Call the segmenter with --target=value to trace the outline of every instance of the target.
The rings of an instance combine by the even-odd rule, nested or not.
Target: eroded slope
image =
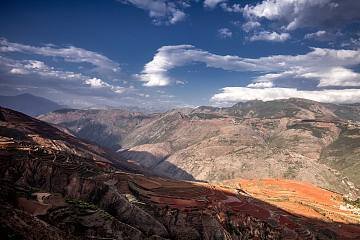
[[[91,155],[78,154],[79,150],[78,146],[83,146],[83,142],[58,131],[51,127],[47,127],[48,142],[41,132],[44,128],[43,123],[7,109],[1,109],[1,139],[0,158],[1,162],[0,175],[0,208],[1,237],[6,239],[10,237],[24,239],[189,239],[358,239],[360,235],[359,221],[353,210],[337,210],[343,213],[344,218],[327,221],[284,210],[263,200],[250,192],[246,193],[237,186],[189,182],[172,180],[119,171],[117,162],[110,161],[98,161]],[[53,143],[55,136],[61,138],[61,144],[55,142],[56,148],[44,143]],[[34,141],[32,135],[35,130],[41,137],[42,141]],[[337,202],[328,201],[328,208],[338,209]],[[339,199],[337,194],[325,192],[331,198]],[[299,198],[304,199],[311,197],[304,191]],[[71,141],[78,144],[73,149]]]

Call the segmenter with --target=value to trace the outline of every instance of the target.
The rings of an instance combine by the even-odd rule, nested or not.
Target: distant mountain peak
[[[18,95],[12,96],[0,96],[0,105],[4,107],[10,108],[14,110],[19,111],[32,116],[35,116],[47,113],[61,108],[65,108],[57,103],[45,98],[38,96],[33,95],[29,93],[23,93]]]

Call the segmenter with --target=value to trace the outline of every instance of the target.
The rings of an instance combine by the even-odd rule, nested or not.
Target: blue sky
[[[166,108],[180,106],[215,105],[221,106],[254,99],[266,100],[294,97],[303,97],[319,101],[344,103],[360,101],[360,25],[360,2],[356,0],[296,0],[288,1],[272,0],[250,1],[210,0],[187,1],[159,0],[140,0],[34,1],[2,0],[0,6],[0,95],[12,95],[26,92],[45,97],[72,107],[94,107],[131,105],[149,108]]]

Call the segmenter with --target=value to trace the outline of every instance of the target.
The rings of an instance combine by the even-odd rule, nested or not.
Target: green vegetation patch
[[[326,135],[326,134],[328,130],[325,128],[318,127],[311,125],[313,124],[305,123],[301,123],[297,124],[294,124],[290,126],[288,126],[288,129],[299,129],[309,131],[311,131],[312,135],[318,138],[322,138],[322,136]]]
[[[290,179],[295,179],[296,175],[297,176],[300,169],[304,167],[303,166],[301,162],[294,162],[296,163],[291,163],[288,167],[286,171],[285,171],[283,175],[285,177],[283,178]]]
[[[73,205],[81,209],[97,210],[98,208],[98,207],[94,205],[87,202],[81,200],[73,199],[66,198],[65,201],[69,204]]]
[[[219,119],[224,118],[223,116],[215,114],[207,113],[192,113],[188,115],[191,117],[198,117],[200,119]]]
[[[357,200],[352,200],[345,198],[343,198],[344,203],[348,204],[357,208],[360,208],[360,198],[356,199]]]
[[[231,114],[235,116],[244,116],[251,112],[253,112],[253,116],[255,117],[264,118],[288,117],[296,115],[300,110],[299,108],[292,104],[284,101],[275,101],[269,102],[255,101],[250,104],[238,104],[233,106],[231,110]]]
[[[320,157],[320,161],[329,165],[339,171],[344,175],[348,177],[350,181],[354,182],[355,184],[360,185],[360,160],[360,129],[358,128],[351,129],[346,127],[342,127],[342,130],[338,138],[334,142],[324,149]]]
[[[55,113],[63,113],[61,114],[72,112],[77,111],[77,109],[65,108],[63,109],[59,109],[52,112]]]

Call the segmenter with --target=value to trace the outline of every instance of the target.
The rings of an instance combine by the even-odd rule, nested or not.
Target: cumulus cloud
[[[169,76],[168,72],[172,69],[194,63],[201,63],[208,67],[234,71],[246,71],[255,72],[260,74],[254,81],[252,86],[270,86],[275,85],[278,80],[286,80],[289,85],[299,79],[309,80],[318,82],[318,87],[331,86],[359,86],[359,74],[350,68],[352,68],[360,64],[360,50],[343,50],[316,48],[312,48],[309,53],[298,55],[278,55],[256,58],[243,58],[238,56],[222,55],[213,54],[204,50],[198,49],[191,45],[178,45],[174,46],[166,46],[159,48],[152,60],[145,65],[143,71],[136,76],[143,82],[145,86],[164,86],[168,85],[172,82],[176,81]]]
[[[318,87],[339,86],[360,86],[360,74],[355,72],[352,70],[341,67],[334,67],[329,69],[329,71],[317,72],[308,72],[301,75],[305,78],[311,78],[309,79],[315,78],[319,79],[319,82]]]
[[[58,57],[63,59],[64,61],[76,63],[88,63],[93,65],[98,70],[102,72],[117,72],[121,70],[119,64],[111,60],[105,56],[101,54],[91,51],[85,49],[79,48],[72,46],[61,48],[52,45],[50,46],[40,46],[40,47],[10,42],[4,38],[0,38],[0,52],[7,53],[17,52],[29,54],[34,54],[43,56],[48,57]]]
[[[278,99],[299,98],[304,98],[312,100],[321,102],[336,103],[354,103],[360,101],[360,89],[353,89],[331,90],[323,90],[307,91],[299,90],[292,88],[265,88],[261,89],[242,87],[226,87],[222,89],[221,88],[221,92],[214,95],[211,99],[211,103],[218,105],[225,105],[232,104],[237,102],[241,102],[253,100],[258,100],[269,101]]]
[[[262,31],[250,37],[250,41],[270,41],[279,42],[283,42],[289,39],[290,39],[290,34],[286,33],[279,33],[275,32]]]
[[[232,32],[230,29],[226,28],[222,28],[218,29],[218,34],[220,38],[225,38],[223,39],[230,38],[231,38],[233,33]]]
[[[289,80],[293,82],[300,79],[315,80],[318,82],[317,87],[360,87],[360,74],[350,69],[338,66],[331,67],[325,66],[323,69],[321,66],[317,67],[299,67],[301,66],[278,73],[271,73],[263,75],[257,77],[253,83],[248,85],[249,87],[258,86],[273,86],[277,82],[281,82],[286,81],[289,85]]]
[[[219,3],[227,1],[225,0],[205,0],[204,3],[204,7],[211,8],[212,8],[216,7]]]
[[[15,74],[15,75],[19,74],[23,75],[28,74],[33,74],[47,78],[59,79],[69,81],[83,81],[89,78],[80,73],[76,73],[71,71],[66,71],[58,70],[45,64],[44,62],[36,60],[17,60],[0,56],[0,67],[8,70],[9,74]]]
[[[186,15],[183,9],[189,6],[187,1],[179,1],[179,2],[168,0],[119,0],[120,2],[134,5],[135,6],[148,12],[150,17],[152,18],[154,24],[174,24],[179,22],[185,19]]]
[[[136,75],[141,81],[145,82],[144,86],[164,86],[169,85],[172,81],[171,77],[168,76],[168,71],[174,68],[186,65],[195,62],[205,63],[209,67],[222,68],[227,70],[240,69],[245,69],[253,67],[253,63],[243,62],[241,58],[234,56],[223,56],[217,55],[195,48],[191,45],[177,45],[175,46],[164,46],[159,49],[151,61],[145,65],[143,70],[140,74]]]
[[[308,27],[325,27],[330,28],[342,26],[354,21],[360,21],[360,1],[348,0],[289,0],[285,1],[281,0],[264,0],[260,3],[256,4],[247,4],[243,9],[243,15],[250,21],[266,19],[275,22],[281,27],[291,31],[299,28]]]
[[[98,78],[92,78],[85,80],[85,82],[86,84],[91,86],[92,87],[97,88],[109,86],[110,85]]]
[[[334,32],[322,30],[321,30],[314,32],[305,34],[304,39],[308,40],[323,41],[332,41],[337,39],[341,37],[344,37],[344,34],[341,32],[340,31]]]
[[[12,68],[9,72],[9,73],[19,75],[23,75],[28,74],[28,71],[25,70],[20,68]]]
[[[85,84],[86,84],[93,88],[107,88],[116,93],[122,94],[121,93],[125,92],[126,89],[122,87],[118,86],[114,86],[109,84],[105,82],[101,79],[95,77],[93,78],[87,79],[85,80]]]
[[[243,9],[240,4],[237,3],[230,5],[224,2],[220,4],[221,7],[224,11],[234,13],[238,13],[243,11]]]
[[[82,73],[70,71],[67,71],[48,66],[47,64],[42,61],[36,60],[18,60],[0,56],[0,69],[6,72],[11,75],[15,76],[20,75],[24,76],[28,75],[30,77],[35,75],[38,79],[38,84],[41,85],[41,81],[45,84],[56,81],[60,84],[64,87],[71,88],[81,88],[85,86],[88,86],[92,88],[103,88],[115,93],[122,93],[124,90],[124,88],[106,83],[101,78],[91,77]],[[29,83],[31,86],[31,81]],[[62,82],[58,82],[59,80]]]
[[[101,54],[84,49],[71,46],[69,47],[61,48],[54,45],[38,46],[34,46],[10,42],[4,38],[0,38],[0,51],[4,56],[0,55],[0,70],[11,76],[18,77],[22,76],[25,79],[36,77],[36,85],[40,87],[51,83],[55,86],[60,87],[64,90],[74,91],[76,89],[80,92],[88,94],[88,89],[97,90],[103,94],[114,93],[118,94],[124,92],[125,88],[104,81],[103,77],[111,82],[113,77],[117,77],[121,71],[119,64],[113,61]],[[63,61],[75,64],[88,63],[91,67],[82,67],[82,71],[73,71],[65,70],[59,67],[55,68],[46,63],[54,61],[54,59]],[[13,53],[21,53],[34,58],[40,55],[44,61],[32,59],[23,59],[13,58]],[[57,60],[57,65],[62,62]]]
[[[242,25],[242,29],[246,32],[248,32],[256,28],[261,26],[261,24],[259,22],[255,21],[249,21]]]
[[[310,33],[306,34],[304,38],[307,39],[314,39],[321,38],[325,36],[326,36],[327,32],[323,30],[319,30],[319,31],[312,33]]]
[[[117,70],[119,65],[103,55],[83,49],[77,47],[77,51],[70,47],[60,48],[54,45],[46,45],[37,47],[23,44],[12,43],[1,38],[0,53],[0,94],[18,94],[26,92],[36,95],[40,95],[65,105],[73,107],[94,107],[134,105],[148,109],[156,107],[156,111],[162,110],[179,105],[184,103],[175,98],[164,97],[167,94],[160,94],[150,88],[142,89],[138,88],[129,81],[124,81],[121,72],[117,71],[113,71],[114,67]]]

